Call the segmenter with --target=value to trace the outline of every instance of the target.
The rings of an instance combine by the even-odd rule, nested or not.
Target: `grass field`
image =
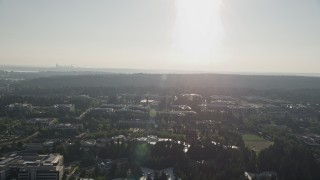
[[[149,114],[150,114],[151,117],[155,117],[157,113],[158,112],[154,109],[151,109]]]
[[[253,149],[258,153],[262,150],[269,147],[269,146],[273,144],[273,142],[271,142],[262,138],[262,137],[256,135],[250,134],[246,134],[242,135],[242,138],[246,146],[250,148],[251,149]]]

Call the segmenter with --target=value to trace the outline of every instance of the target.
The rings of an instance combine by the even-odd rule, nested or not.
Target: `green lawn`
[[[262,137],[256,135],[250,134],[246,134],[242,135],[242,138],[246,146],[249,147],[249,148],[254,150],[258,153],[262,150],[269,147],[269,146],[273,144],[273,142],[271,142],[262,138]]]
[[[266,141],[261,137],[256,135],[250,134],[246,134],[242,135],[243,142],[244,141]]]
[[[156,117],[157,111],[155,109],[151,109],[149,114],[151,118],[152,117]]]

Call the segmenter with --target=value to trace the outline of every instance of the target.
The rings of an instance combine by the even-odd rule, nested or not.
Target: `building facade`
[[[63,175],[64,171],[64,165],[63,156],[58,154],[40,155],[28,156],[24,156],[13,154],[8,156],[0,158],[0,180],[10,179],[27,180],[36,180],[40,179],[53,180],[62,180]]]

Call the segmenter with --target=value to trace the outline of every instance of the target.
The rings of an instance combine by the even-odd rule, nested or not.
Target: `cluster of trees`
[[[174,95],[170,98],[164,98],[160,100],[159,109],[166,109],[172,104],[187,104],[199,113],[195,116],[176,117],[170,116],[156,116],[157,128],[147,128],[145,133],[134,134],[125,128],[119,128],[117,122],[118,118],[107,114],[95,116],[90,115],[78,121],[84,124],[84,128],[88,133],[88,138],[109,137],[121,134],[133,137],[150,134],[182,140],[188,139],[188,132],[196,132],[193,143],[186,154],[183,150],[183,145],[173,142],[159,142],[154,146],[146,143],[132,142],[109,142],[105,148],[97,148],[87,152],[81,151],[81,144],[77,142],[70,146],[58,145],[54,151],[63,154],[67,162],[77,161],[81,157],[80,167],[95,166],[95,156],[105,159],[127,158],[129,162],[120,167],[113,165],[110,171],[109,177],[138,177],[141,173],[138,166],[145,166],[160,170],[167,167],[175,167],[175,172],[181,179],[244,179],[243,171],[253,172],[276,171],[281,179],[320,179],[318,171],[320,165],[316,162],[312,151],[286,136],[290,130],[271,127],[271,124],[285,125],[296,132],[300,132],[302,126],[311,127],[313,132],[319,132],[319,116],[317,121],[302,121],[289,117],[274,117],[261,114],[247,118],[243,121],[242,116],[236,117],[231,111],[201,111],[197,105],[203,102],[203,98],[192,100],[180,97],[174,102]],[[123,93],[155,93],[165,95],[180,94],[186,92],[202,94],[206,97],[216,94],[232,95],[238,97],[245,95],[260,95],[267,97],[288,99],[297,102],[309,100],[314,103],[319,103],[319,90],[262,90],[248,89],[248,87],[265,88],[284,87],[302,87],[301,83],[312,87],[319,86],[318,79],[286,77],[279,78],[269,77],[218,75],[169,75],[164,83],[161,75],[139,75],[77,76],[44,78],[21,82],[16,85],[12,95],[2,96],[0,102],[0,116],[7,116],[3,108],[7,105],[13,103],[30,103],[36,106],[48,106],[68,102],[76,105],[77,112],[69,116],[73,117],[77,116],[86,109],[96,105],[92,99],[78,97],[78,95],[86,94],[94,97],[109,96],[109,103],[124,103],[123,99],[119,100],[116,95]],[[253,132],[260,131],[271,138],[280,137],[272,146],[262,151],[258,155],[245,147],[240,135],[241,131],[249,131]],[[234,86],[241,89],[227,88],[213,88],[208,86],[219,84],[218,81],[226,83],[222,86]],[[0,121],[0,132],[4,133],[11,130]],[[42,130],[42,137],[52,136],[52,131]],[[174,134],[166,133],[162,129],[173,129]],[[227,148],[231,145],[239,146],[239,149]],[[165,178],[162,174],[154,178],[159,179]],[[206,123],[205,120],[212,120],[212,124]],[[103,175],[96,167],[98,175]],[[140,102],[139,97],[133,102]],[[260,80],[267,82],[273,83],[261,83]],[[68,118],[62,121],[69,122]],[[186,84],[190,87],[181,86]],[[76,131],[73,135],[80,133]],[[25,117],[32,117],[32,114]],[[47,116],[52,114],[43,114]]]
[[[283,138],[275,141],[274,145],[269,148],[264,150],[257,156],[255,152],[244,147],[244,144],[239,134],[231,129],[220,126],[216,135],[224,139],[219,143],[221,144],[212,143],[216,137],[209,136],[193,143],[186,154],[183,150],[184,146],[174,142],[159,142],[155,145],[137,142],[112,141],[106,144],[106,147],[94,150],[89,155],[81,152],[79,143],[66,148],[63,152],[59,146],[56,150],[61,153],[66,155],[68,161],[76,160],[79,157],[84,157],[81,162],[81,166],[89,166],[94,164],[95,152],[99,158],[108,159],[128,158],[128,165],[120,169],[115,167],[113,171],[112,177],[127,177],[128,170],[136,166],[144,166],[159,170],[169,167],[174,167],[176,175],[184,179],[244,179],[243,171],[253,172],[274,171],[278,173],[281,179],[312,179],[320,177],[317,171],[319,165],[313,156],[312,152],[289,136],[279,132],[279,136]],[[213,130],[209,128],[204,128],[201,132],[205,137]],[[224,145],[222,141],[228,145],[237,145],[239,149],[233,149]]]
[[[258,157],[258,167],[260,171],[276,171],[279,175],[280,179],[320,179],[320,174],[319,170],[320,166],[313,155],[313,154],[309,149],[302,145],[294,141],[286,141],[277,139],[273,145],[266,149],[261,151]]]
[[[250,154],[250,150],[246,156],[241,150],[232,149],[228,148],[227,150],[223,145],[205,144],[193,144],[187,153],[184,152],[184,146],[175,142],[171,142],[159,142],[155,145],[150,145],[146,143],[133,142],[123,143],[109,143],[106,148],[99,149],[98,156],[102,158],[109,158],[113,159],[120,158],[128,158],[128,162],[158,170],[170,167],[174,167],[177,175],[183,179],[239,179],[243,178],[243,171],[251,165],[244,160],[253,159],[251,156],[255,156],[255,153]]]
[[[1,153],[5,154],[9,152],[15,151],[19,151],[23,150],[24,146],[23,142],[19,141],[17,142],[13,142],[8,145],[3,145],[0,149],[0,153],[3,154]]]
[[[156,171],[153,176],[153,180],[167,180],[168,179],[167,175],[163,172],[160,173],[160,174]],[[147,178],[147,180],[152,180],[152,176],[150,175],[148,175]]]
[[[133,162],[127,162],[120,165],[120,166],[115,163],[112,165],[107,176],[109,179],[120,178],[126,177],[129,179],[138,179],[142,176],[142,172],[139,165]]]
[[[175,171],[177,176],[183,179],[244,179],[243,174],[244,170],[246,169],[244,159],[244,155],[241,150],[226,148],[222,145],[216,145],[212,143],[198,143],[196,144],[191,144],[191,146],[187,153],[187,157],[182,161],[175,165]]]
[[[78,115],[85,110],[90,107],[95,103],[94,99],[79,96],[53,95],[47,92],[47,94],[41,95],[24,95],[25,93],[21,94],[5,95],[0,97],[0,116],[4,116],[24,118],[28,118],[51,117],[63,117],[67,114],[64,113],[54,112],[52,110],[43,108],[40,110],[34,108],[33,110],[27,113],[20,111],[15,111],[11,112],[7,111],[6,106],[10,104],[17,103],[24,103],[31,104],[35,107],[50,107],[56,104],[74,104],[76,111],[74,112],[69,112],[67,115],[74,117]]]
[[[81,143],[78,141],[76,141],[73,145],[67,146],[66,146],[63,144],[56,144],[56,145],[53,151],[58,153],[64,156],[64,158],[66,162],[70,162],[74,161],[79,160],[79,158],[83,153],[83,151],[81,151]]]
[[[184,155],[183,150],[183,145],[172,142],[166,141],[168,142],[159,142],[155,145],[151,145],[147,143],[135,142],[113,142],[108,143],[106,147],[100,149],[98,153],[99,158],[108,159],[128,158],[130,162],[134,162],[140,165],[160,170],[168,167],[172,167],[178,162],[183,159]]]
[[[234,75],[212,74],[170,74],[166,75],[156,74],[109,74],[105,75],[81,75],[59,76],[47,78],[37,78],[17,83],[17,87],[45,87],[49,88],[64,87],[117,87],[130,86],[145,87],[149,86],[172,87],[214,87],[227,88],[231,87],[238,88],[273,89],[298,89],[302,87],[313,89],[319,89],[319,78],[313,77],[280,76],[268,76],[246,75]]]

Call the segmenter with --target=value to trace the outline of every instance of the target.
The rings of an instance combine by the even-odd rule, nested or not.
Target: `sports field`
[[[262,150],[269,147],[269,146],[273,144],[273,142],[271,142],[262,138],[262,137],[252,134],[245,134],[241,136],[246,146],[254,150],[258,153]]]

